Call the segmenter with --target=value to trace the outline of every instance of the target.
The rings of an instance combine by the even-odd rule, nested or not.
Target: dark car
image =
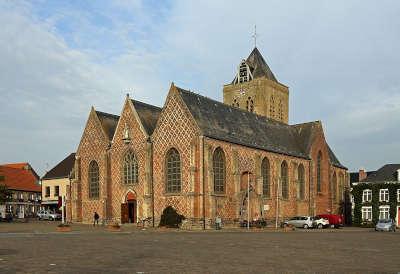
[[[13,220],[13,216],[11,212],[6,212],[4,215],[4,217],[0,212],[0,221],[9,222],[11,222]]]

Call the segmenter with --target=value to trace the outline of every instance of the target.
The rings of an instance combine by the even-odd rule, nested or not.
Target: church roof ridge
[[[159,106],[152,105],[148,103],[142,102],[144,101],[140,101],[133,99],[131,99],[132,103],[141,104],[141,105],[153,108],[160,110],[162,110],[162,107],[157,107]]]
[[[120,116],[118,115],[105,112],[101,111],[95,110],[97,114],[101,114],[100,115],[112,118],[119,119]]]
[[[246,114],[253,115],[257,117],[257,119],[264,119],[270,122],[271,122],[284,125],[285,126],[292,126],[283,122],[267,117],[263,115],[258,114],[254,112],[250,112],[246,110],[218,101],[214,99],[198,93],[175,86],[179,91],[188,93],[193,95],[198,96],[211,101],[224,107],[227,107]]]

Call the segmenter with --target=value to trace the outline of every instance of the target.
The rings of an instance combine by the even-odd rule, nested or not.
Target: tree
[[[11,200],[12,193],[5,184],[0,183],[0,204],[4,204],[9,201]],[[0,182],[2,178],[0,176]]]
[[[163,226],[173,228],[178,228],[179,226],[185,218],[183,215],[178,214],[176,210],[173,207],[169,206],[164,209],[162,214],[159,226]]]

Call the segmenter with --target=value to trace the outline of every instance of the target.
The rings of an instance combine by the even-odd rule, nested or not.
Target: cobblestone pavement
[[[380,272],[400,273],[400,232],[390,233],[375,232],[370,229],[347,228],[338,230],[299,230],[292,232],[256,231],[260,233],[247,232],[238,229],[202,232],[156,231],[152,229],[141,230],[131,226],[124,226],[121,232],[110,232],[101,227],[94,227],[86,225],[73,225],[73,231],[65,233],[55,232],[56,223],[43,222],[39,223],[15,224],[0,223],[0,273],[172,273],[218,273],[315,272],[349,272],[353,273]]]

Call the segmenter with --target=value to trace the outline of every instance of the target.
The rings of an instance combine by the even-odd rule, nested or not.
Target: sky
[[[163,105],[171,83],[217,100],[222,101],[222,86],[233,80],[239,61],[247,57],[255,46],[252,36],[256,24],[258,33],[257,46],[280,83],[289,86],[290,94],[289,124],[322,120],[328,142],[343,165],[353,172],[361,168],[375,170],[387,163],[400,163],[400,32],[400,1],[325,1],[321,0],[277,1],[191,1],[170,0],[164,1],[118,0],[34,1],[0,0],[0,110],[0,163],[29,162],[40,175],[77,149],[91,106],[98,110],[119,115],[127,92],[135,99],[159,106]]]

